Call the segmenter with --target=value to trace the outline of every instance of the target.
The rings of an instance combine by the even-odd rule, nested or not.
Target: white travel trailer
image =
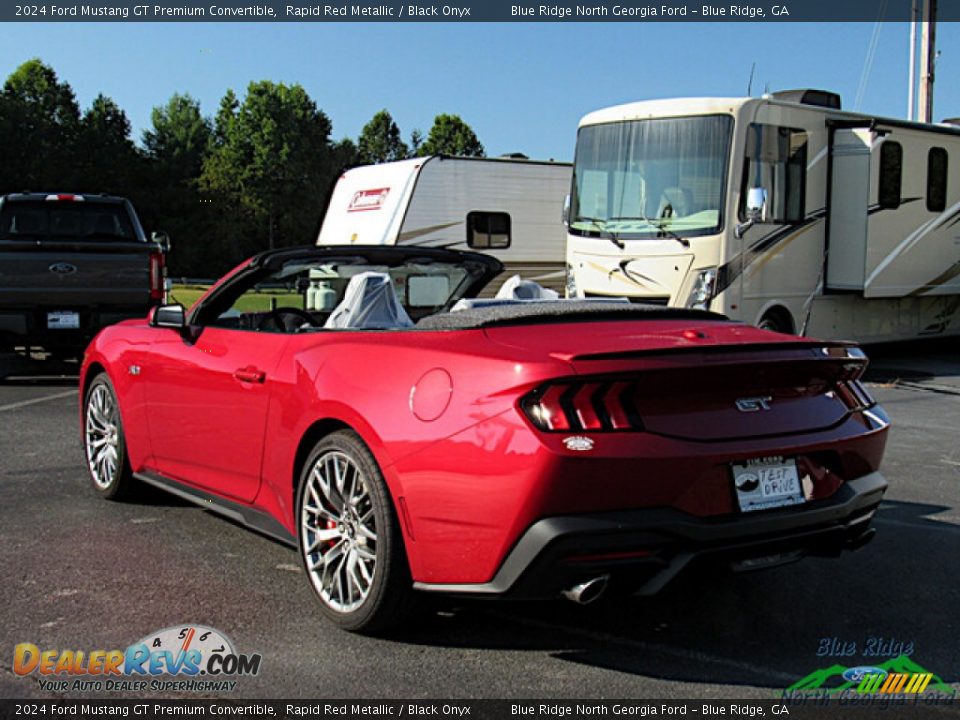
[[[564,281],[565,229],[560,220],[565,195],[570,192],[571,164],[510,158],[473,158],[431,156],[349,169],[338,178],[317,241],[318,245],[355,244],[408,244],[473,249],[491,254],[502,261],[510,274],[516,273],[562,292]]]
[[[821,90],[779,92],[762,98],[707,98],[660,100],[618,106],[588,114],[580,123],[567,223],[568,295],[581,297],[626,295],[639,301],[707,308],[772,329],[827,338],[850,338],[872,343],[960,332],[960,128],[950,124],[923,124],[840,111],[840,97]]]

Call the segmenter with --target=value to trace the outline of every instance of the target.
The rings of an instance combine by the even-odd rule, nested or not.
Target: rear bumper
[[[102,328],[125,320],[145,317],[149,306],[145,304],[141,306],[114,306],[89,307],[78,310],[68,306],[20,308],[0,308],[0,339],[8,346],[38,346],[46,349],[59,348],[74,348],[82,350]],[[72,311],[77,313],[77,328],[49,328],[47,313],[56,311]]]
[[[418,590],[453,594],[540,597],[552,596],[567,587],[603,575],[609,575],[615,584],[642,594],[656,593],[693,561],[710,559],[730,561],[755,560],[756,567],[768,565],[776,555],[791,558],[809,554],[830,556],[863,543],[870,535],[869,524],[887,488],[887,481],[876,471],[845,483],[830,498],[792,507],[722,518],[698,518],[670,508],[660,508],[544,518],[527,529],[490,582],[479,584],[446,584],[414,583]]]

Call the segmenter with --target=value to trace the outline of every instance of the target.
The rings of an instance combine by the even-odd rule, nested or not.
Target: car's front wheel
[[[339,431],[324,438],[315,446],[304,466],[298,489],[299,548],[305,570],[325,615],[341,628],[352,631],[377,632],[397,625],[412,610],[414,594],[400,528],[386,484],[374,457],[359,437],[351,431]]]
[[[115,391],[106,373],[101,373],[95,377],[88,387],[84,404],[84,446],[88,469],[94,488],[106,498],[119,500],[132,495],[136,481],[133,477],[128,460],[119,405]]]

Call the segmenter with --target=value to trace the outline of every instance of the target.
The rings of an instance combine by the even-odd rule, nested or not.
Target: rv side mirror
[[[564,226],[569,227],[570,213],[571,201],[571,197],[568,193],[564,199],[561,215],[561,220]]]
[[[164,253],[169,253],[171,249],[171,245],[169,235],[164,231],[154,231],[151,235],[152,242],[156,243]]]
[[[185,314],[185,309],[183,304],[176,304],[162,305],[152,309],[149,318],[149,323],[152,327],[176,329],[181,331],[186,327]]]
[[[746,231],[756,223],[761,223],[766,221],[767,215],[767,192],[765,188],[759,187],[750,187],[747,192],[747,196],[745,206],[746,222],[735,226],[734,231],[736,237],[741,238]]]

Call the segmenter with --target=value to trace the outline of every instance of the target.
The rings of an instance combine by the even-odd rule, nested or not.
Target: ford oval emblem
[[[573,436],[564,438],[563,443],[568,450],[582,452],[592,450],[594,446],[594,441],[588,437],[580,436]]]
[[[77,267],[69,263],[63,262],[58,262],[49,266],[49,271],[58,275],[65,275],[72,274],[77,272]]]
[[[880,674],[885,677],[888,674],[887,671],[877,667],[869,666],[859,666],[849,668],[841,674],[843,679],[849,682],[861,682],[865,676]]]

